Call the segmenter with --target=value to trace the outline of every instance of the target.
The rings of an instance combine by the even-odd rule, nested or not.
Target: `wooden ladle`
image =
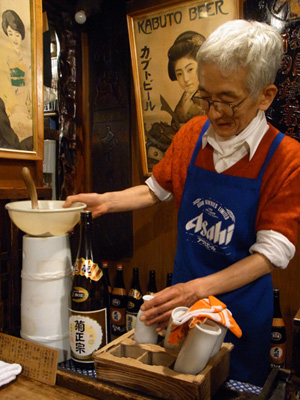
[[[23,167],[21,171],[21,174],[26,186],[28,190],[32,205],[32,209],[38,209],[38,201],[36,188],[29,169],[27,167]]]

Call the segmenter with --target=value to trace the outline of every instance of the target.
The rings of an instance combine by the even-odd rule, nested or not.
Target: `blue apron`
[[[261,184],[266,166],[276,150],[284,135],[280,133],[275,137],[265,161],[257,178],[251,179],[221,174],[195,166],[195,162],[202,143],[202,137],[209,125],[208,120],[202,129],[189,165],[178,216],[178,239],[172,284],[187,281],[215,273],[248,256],[250,247],[256,240],[255,224],[259,200]],[[216,296],[225,303],[240,327],[243,333],[241,338],[237,338],[228,330],[225,340],[234,344],[234,348],[231,353],[229,378],[262,386],[268,375],[271,329],[273,314],[273,288],[271,274],[268,274],[236,290]]]

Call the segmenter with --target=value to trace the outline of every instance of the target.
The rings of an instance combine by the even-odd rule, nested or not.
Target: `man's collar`
[[[249,154],[249,159],[251,159],[256,151],[259,144],[267,130],[269,129],[265,115],[263,111],[259,110],[256,117],[252,120],[248,126],[238,135],[232,137],[227,139],[225,144],[232,144],[232,146],[240,146],[246,144],[248,148]],[[222,141],[224,144],[224,140],[218,136],[211,124],[205,133],[202,138],[202,148],[204,149],[208,142],[216,151],[221,151],[222,145]]]

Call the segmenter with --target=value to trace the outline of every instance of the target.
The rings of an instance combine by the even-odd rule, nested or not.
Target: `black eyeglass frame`
[[[249,95],[247,96],[243,99],[237,104],[236,105],[232,105],[232,103],[222,101],[214,100],[209,100],[206,98],[201,96],[197,96],[199,89],[194,93],[194,94],[191,99],[195,99],[199,100],[203,100],[207,101],[208,105],[207,113],[210,109],[211,105],[213,105],[216,112],[220,112],[216,109],[215,104],[216,103],[218,103],[223,104],[230,107],[232,111],[232,116],[234,115],[236,108],[240,106],[249,96]]]

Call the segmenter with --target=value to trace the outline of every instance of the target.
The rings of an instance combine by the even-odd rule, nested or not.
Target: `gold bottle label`
[[[79,303],[83,302],[87,300],[89,296],[89,292],[84,288],[80,287],[73,287],[72,290],[71,297],[73,302]]]
[[[132,288],[129,290],[128,297],[136,298],[134,299],[140,300],[142,297],[142,295],[140,291],[136,289]]]
[[[76,259],[75,265],[74,266],[73,275],[80,275],[89,278],[94,281],[98,281],[102,278],[103,274],[103,273],[102,269],[97,265],[99,264],[94,263],[93,260],[81,258],[80,259]]]
[[[274,327],[284,327],[285,325],[283,318],[273,318],[272,325]]]

